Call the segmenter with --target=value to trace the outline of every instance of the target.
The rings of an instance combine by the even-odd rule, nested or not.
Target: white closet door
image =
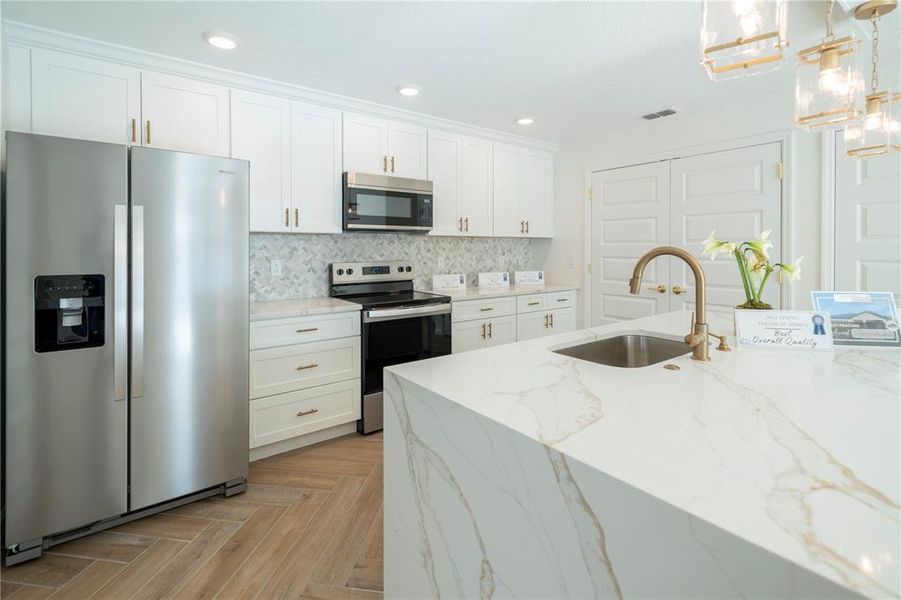
[[[142,72],[142,114],[144,122],[142,129],[143,145],[157,148],[220,156],[229,156],[229,90],[225,87],[197,80],[149,72]]]
[[[250,230],[260,232],[285,232],[291,228],[290,211],[291,172],[290,167],[290,102],[283,99],[233,89],[231,111],[232,157],[250,161]]]
[[[433,183],[433,227],[430,232],[431,235],[445,235],[452,236],[461,235],[462,230],[461,221],[462,217],[458,209],[459,189],[464,182],[460,178],[461,156],[461,136],[430,130],[428,136],[428,168],[429,178]]]
[[[669,257],[660,257],[651,262],[645,271],[641,293],[636,295],[629,294],[629,281],[638,258],[650,248],[669,244],[669,214],[670,166],[668,161],[653,163],[597,172],[592,173],[591,272],[590,326],[649,316],[669,311]],[[656,285],[666,285],[666,293],[657,293]]]
[[[841,132],[837,132],[835,151],[835,210],[834,283],[835,289],[849,291],[892,291],[897,301],[901,298],[901,155],[883,156],[860,160],[851,159],[846,156]]]
[[[340,233],[342,229],[341,130],[341,111],[295,102],[291,102],[292,183],[293,225],[296,231],[315,233]]]
[[[137,69],[75,55],[36,48],[31,51],[32,103],[33,133],[123,144],[137,143],[139,139],[138,130],[140,126],[140,73]]]
[[[781,193],[780,164],[782,159],[781,142],[767,144],[672,160],[670,243],[688,250],[700,260],[707,276],[708,311],[721,314],[731,320],[734,307],[746,301],[734,258],[721,255],[715,260],[702,256],[703,241],[713,229],[718,239],[731,240],[754,240],[763,230],[772,229],[770,239],[774,245],[770,252],[773,261],[797,259],[783,255],[781,244]],[[670,284],[685,289],[682,295],[672,295],[671,310],[694,307],[693,278],[685,262],[673,259]],[[781,307],[779,283],[774,275],[767,284],[762,300],[777,308]]]

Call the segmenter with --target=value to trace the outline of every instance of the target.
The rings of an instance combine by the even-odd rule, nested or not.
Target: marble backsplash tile
[[[533,263],[532,240],[509,238],[467,238],[433,237],[411,234],[375,233],[311,234],[268,234],[259,233],[250,235],[250,298],[251,302],[298,298],[328,296],[328,266],[331,262],[383,260],[410,260],[416,273],[415,285],[417,289],[426,290],[430,288],[433,273],[465,273],[469,281],[476,282],[478,272],[526,270],[537,268]],[[274,259],[282,260],[282,275],[276,278],[270,277],[270,261]]]

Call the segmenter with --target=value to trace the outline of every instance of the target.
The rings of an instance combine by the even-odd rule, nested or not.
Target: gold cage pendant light
[[[701,50],[701,63],[710,79],[715,81],[768,72],[780,68],[784,63],[784,50],[788,43],[786,39],[786,0],[780,0],[704,0],[702,10],[702,23],[700,32]]]
[[[844,131],[844,138],[847,156],[854,158],[861,158],[901,152],[901,94],[888,89],[879,89],[878,63],[879,59],[879,19],[896,8],[897,0],[871,0],[855,8],[855,18],[862,20],[870,20],[872,27],[871,79],[869,92],[862,94],[855,100],[865,106],[863,112],[857,120],[846,125]]]
[[[840,125],[856,119],[859,113],[854,100],[863,88],[863,82],[854,62],[860,51],[860,42],[852,35],[835,38],[833,12],[835,0],[826,0],[826,35],[820,44],[800,51],[797,56],[798,63],[795,96],[795,121],[798,126],[808,130],[826,126]]]

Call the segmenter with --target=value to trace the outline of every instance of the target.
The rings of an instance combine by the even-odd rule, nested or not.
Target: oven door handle
[[[431,305],[420,307],[392,309],[378,309],[365,311],[363,321],[366,322],[374,322],[407,318],[426,316],[447,314],[451,313],[451,303],[443,303],[437,306]]]

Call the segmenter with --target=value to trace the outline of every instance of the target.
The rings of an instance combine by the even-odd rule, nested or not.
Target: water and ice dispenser
[[[105,319],[104,284],[104,275],[49,275],[35,277],[34,294],[34,303],[35,351],[39,353],[102,346],[104,342]]]

